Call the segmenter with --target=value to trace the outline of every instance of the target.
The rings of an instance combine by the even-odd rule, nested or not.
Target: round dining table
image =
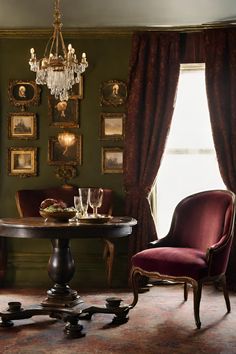
[[[80,337],[82,334],[82,326],[78,324],[78,320],[82,317],[90,318],[95,312],[114,313],[116,316],[115,320],[119,322],[125,322],[129,306],[120,306],[115,298],[109,299],[105,308],[90,307],[81,309],[79,305],[83,302],[77,291],[70,288],[69,283],[73,277],[75,270],[75,265],[70,246],[70,240],[77,239],[92,238],[103,238],[107,240],[111,240],[124,237],[131,235],[133,227],[138,223],[133,217],[120,217],[111,217],[108,221],[104,222],[101,220],[90,220],[75,222],[46,220],[40,217],[12,218],[4,218],[0,219],[0,237],[12,238],[49,239],[52,245],[52,251],[48,263],[48,274],[54,284],[47,292],[46,298],[42,301],[40,305],[29,309],[23,309],[21,304],[17,302],[8,303],[9,307],[6,312],[0,312],[0,326],[7,327],[13,325],[12,320],[32,317],[33,315],[47,314],[51,317],[59,318],[66,322],[65,332],[68,337]]]

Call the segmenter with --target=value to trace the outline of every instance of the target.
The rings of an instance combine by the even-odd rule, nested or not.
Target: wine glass
[[[98,216],[97,210],[100,206],[101,208],[103,197],[103,189],[101,188],[90,188],[89,199],[89,204],[93,210],[93,212],[92,216],[97,218]]]
[[[87,188],[80,188],[78,189],[79,191],[79,196],[81,200],[82,213],[82,217],[88,217],[88,211],[87,213],[88,208],[89,194],[90,193],[89,190],[91,189]]]
[[[77,213],[76,211],[76,215],[75,217],[77,222],[81,216],[82,212],[82,204],[80,196],[74,196],[74,208],[75,206]]]
[[[79,196],[74,196],[73,201],[74,199],[74,206],[76,210],[76,215],[72,218],[68,220],[71,222],[78,222],[80,217],[81,217],[82,212],[82,208],[81,201]]]

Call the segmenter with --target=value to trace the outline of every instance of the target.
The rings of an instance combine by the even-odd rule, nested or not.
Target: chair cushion
[[[132,257],[132,265],[140,268],[145,271],[150,272],[157,272],[163,275],[171,276],[176,277],[189,277],[198,280],[203,277],[207,275],[207,265],[205,252],[196,249],[190,248],[161,247],[159,248],[147,249],[138,253]]]

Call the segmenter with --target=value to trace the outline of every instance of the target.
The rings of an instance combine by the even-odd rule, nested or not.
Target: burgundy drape
[[[236,193],[236,29],[216,29],[206,31],[205,35],[206,57],[206,85],[208,100],[211,123],[213,134],[214,142],[220,170],[222,178],[228,189]],[[234,239],[232,252],[230,258],[227,274],[230,282],[236,284],[236,236]]]
[[[149,194],[152,187],[158,171],[172,117],[179,73],[179,34],[174,32],[146,32],[144,33],[135,33],[132,42],[132,49],[130,63],[130,67],[128,107],[125,136],[124,171],[124,181],[126,193],[126,214],[135,217],[138,221],[138,225],[134,233],[130,239],[130,254],[133,254],[147,247],[150,241],[156,239],[156,230],[148,199]]]

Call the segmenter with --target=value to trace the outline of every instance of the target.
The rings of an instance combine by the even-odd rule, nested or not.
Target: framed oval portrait
[[[33,81],[10,80],[9,83],[8,94],[10,103],[14,105],[15,106],[21,106],[23,107],[33,105],[38,105],[40,97],[40,94],[41,88]]]
[[[117,80],[110,80],[102,82],[101,87],[101,105],[112,106],[120,106],[125,104],[127,99],[127,85],[125,82]]]

